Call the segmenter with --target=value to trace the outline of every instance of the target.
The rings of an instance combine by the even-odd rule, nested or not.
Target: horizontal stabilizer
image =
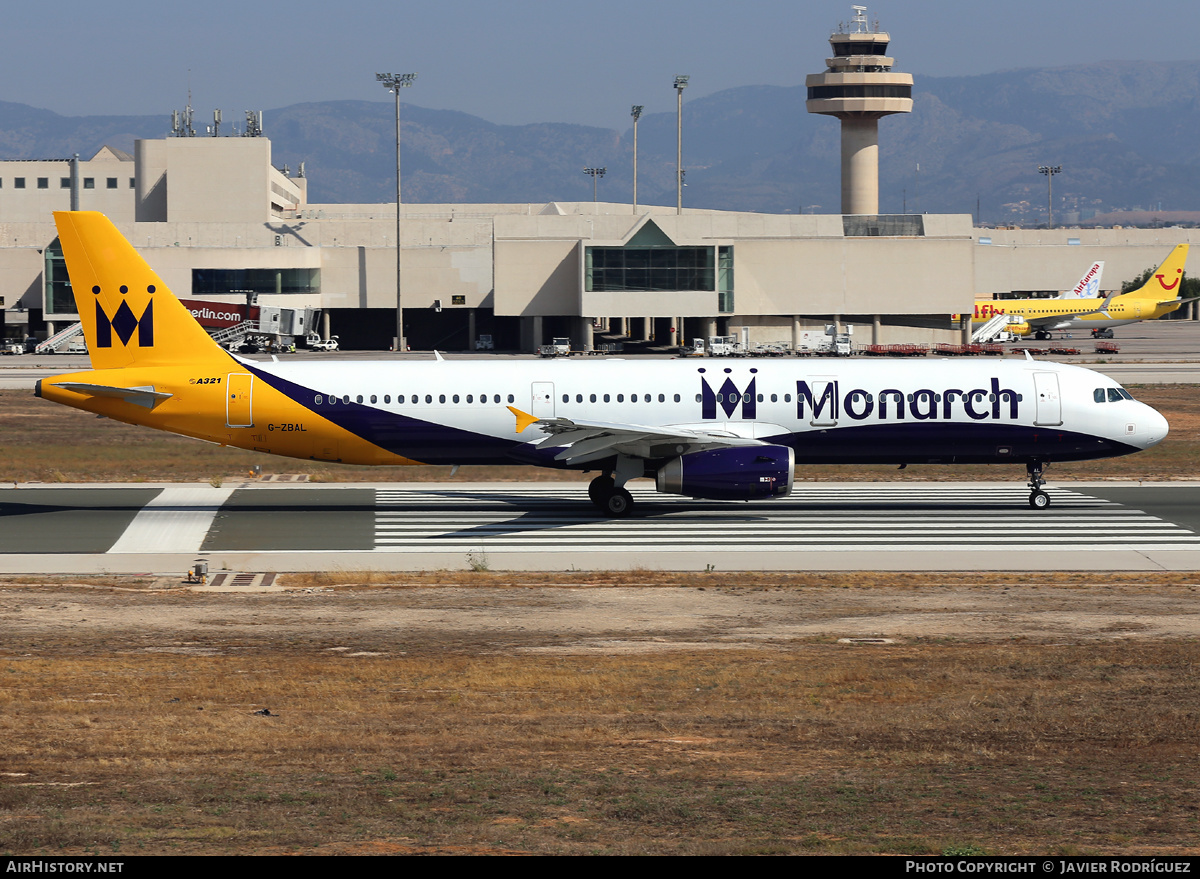
[[[156,391],[153,386],[148,386],[124,388],[85,383],[69,382],[59,382],[54,386],[67,390],[86,395],[121,399],[129,403],[151,409],[173,396],[169,393]]]

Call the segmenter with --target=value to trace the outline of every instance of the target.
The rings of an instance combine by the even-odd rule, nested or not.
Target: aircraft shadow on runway
[[[766,500],[757,502],[692,500],[686,498],[638,499],[629,518],[606,518],[586,499],[574,500],[568,499],[538,500],[520,492],[476,492],[469,490],[422,490],[420,494],[461,501],[460,505],[449,507],[443,503],[424,504],[418,496],[379,509],[400,516],[416,516],[425,511],[474,513],[501,512],[485,504],[504,504],[513,507],[517,515],[508,521],[483,523],[433,536],[432,540],[457,540],[474,535],[498,537],[529,532],[549,532],[581,525],[609,525],[616,527],[631,521],[669,521],[674,524],[712,524],[715,513],[721,515],[721,521],[732,524],[760,522],[782,514],[831,514],[918,512],[990,512],[999,510],[1024,509],[1041,521],[1065,510],[1033,512],[1021,502],[987,501],[903,501],[892,503],[807,501],[793,496],[787,500]]]

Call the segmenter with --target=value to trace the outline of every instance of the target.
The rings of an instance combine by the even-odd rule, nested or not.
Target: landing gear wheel
[[[613,488],[602,500],[600,506],[602,511],[612,517],[619,518],[628,516],[632,510],[634,501],[630,493],[623,488]]]
[[[589,483],[588,492],[589,497],[593,504],[604,510],[604,498],[613,491],[614,485],[614,481],[611,474],[603,474],[596,477]]]
[[[1051,500],[1049,495],[1044,491],[1040,489],[1036,489],[1030,494],[1029,501],[1030,506],[1035,509],[1046,509],[1050,504]]]

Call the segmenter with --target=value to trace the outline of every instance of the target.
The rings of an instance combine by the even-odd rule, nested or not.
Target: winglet
[[[521,433],[529,426],[539,421],[538,417],[522,411],[512,406],[507,406],[508,410],[513,413],[516,419],[516,433]]]

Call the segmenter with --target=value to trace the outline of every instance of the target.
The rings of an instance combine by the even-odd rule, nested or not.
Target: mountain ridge
[[[1200,61],[1177,62],[1108,62],[947,77],[914,76],[914,113],[884,118],[880,124],[880,211],[974,213],[978,201],[983,222],[1033,222],[1045,220],[1046,182],[1037,165],[1061,165],[1064,171],[1054,179],[1055,214],[1138,209],[1197,210],[1200,204]],[[402,171],[405,203],[509,203],[588,200],[593,189],[583,167],[607,167],[598,189],[604,201],[628,201],[631,195],[632,131],[563,123],[497,124],[463,112],[401,104]],[[685,206],[760,212],[837,212],[840,202],[838,121],[804,112],[805,87],[760,85],[725,90],[684,103]],[[392,103],[350,100],[301,103],[266,111],[265,127],[277,166],[306,164],[310,201],[317,203],[385,203],[394,199],[394,112]],[[132,152],[134,138],[167,136],[169,116],[67,116],[13,102],[0,102],[0,155],[13,159],[89,155],[105,143]],[[675,122],[675,112],[644,114],[639,123],[639,202],[674,204]]]

